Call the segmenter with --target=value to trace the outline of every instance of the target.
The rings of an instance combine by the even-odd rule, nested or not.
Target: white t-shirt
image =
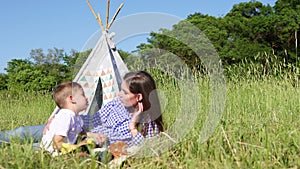
[[[45,128],[44,128],[42,140],[40,144],[41,148],[45,149],[51,153],[55,150],[54,149],[52,145],[52,140],[55,134],[56,135],[65,136],[64,142],[72,144],[76,143],[78,135],[82,130],[83,125],[83,121],[79,115],[77,115],[72,111],[68,109],[60,109],[58,113],[54,115],[51,119],[49,119],[47,124]]]

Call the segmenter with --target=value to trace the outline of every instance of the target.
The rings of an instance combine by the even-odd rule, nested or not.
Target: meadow
[[[209,110],[211,92],[209,79],[205,78],[198,78],[196,83],[199,89],[199,110],[197,118],[192,128],[184,138],[170,149],[165,152],[152,157],[136,158],[130,158],[124,163],[122,168],[242,168],[300,168],[300,91],[298,86],[293,83],[288,79],[282,79],[266,78],[260,79],[227,80],[226,85],[226,102],[224,111],[218,124],[214,131],[207,140],[199,141],[199,135],[202,128],[205,115]],[[51,94],[31,93],[14,93],[6,91],[0,91],[0,97],[1,101],[0,105],[1,109],[0,116],[0,130],[12,129],[19,126],[40,124],[44,123],[55,107]],[[13,141],[10,146],[2,146],[0,149],[0,169],[5,168],[97,168],[95,167],[105,168],[105,165],[99,164],[96,157],[86,158],[79,158],[75,155],[68,155],[55,158],[41,152],[36,152],[31,148],[31,143],[21,144],[17,141]],[[172,126],[172,124],[177,117],[180,107],[181,99],[179,86],[176,85],[170,80],[162,78],[157,80],[158,87],[165,95],[167,102],[164,108],[164,119],[166,127]]]

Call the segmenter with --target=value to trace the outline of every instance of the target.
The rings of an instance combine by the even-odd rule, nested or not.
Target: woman
[[[101,133],[108,137],[108,144],[111,144],[117,141],[123,141],[130,146],[135,145],[139,145],[143,142],[144,138],[151,138],[158,135],[159,133],[163,131],[163,124],[161,110],[159,101],[156,89],[155,81],[150,74],[144,71],[138,71],[136,72],[130,72],[125,75],[121,86],[121,90],[119,94],[119,97],[108,103],[104,107],[94,114],[93,121],[94,127],[93,132]]]

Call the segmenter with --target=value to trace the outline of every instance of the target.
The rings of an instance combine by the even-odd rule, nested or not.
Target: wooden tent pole
[[[105,29],[104,29],[102,21],[99,13],[98,12],[98,17],[96,14],[94,10],[88,0],[86,0],[87,3],[89,7],[96,19],[98,23],[99,24],[102,31],[105,31]]]
[[[108,30],[110,28],[116,17],[120,11],[124,4],[122,3],[119,7],[115,14],[114,15],[107,28]]]
[[[109,14],[110,4],[110,0],[107,0],[107,4],[106,17],[106,29],[108,29],[108,24]]]

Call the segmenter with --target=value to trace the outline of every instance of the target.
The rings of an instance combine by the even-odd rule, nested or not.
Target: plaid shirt
[[[97,112],[94,114],[93,119],[93,123],[94,129],[93,127],[92,132],[95,132],[103,134],[107,136],[109,140],[109,144],[111,144],[117,141],[123,141],[129,145],[130,146],[135,145],[139,145],[143,142],[144,138],[142,134],[138,133],[135,137],[132,137],[130,132],[129,129],[129,123],[132,118],[132,114],[130,114],[127,108],[125,108],[119,98],[116,98],[108,103],[102,108]],[[156,124],[155,123],[154,130],[153,129],[152,125],[149,120],[148,126],[149,125],[145,138],[151,138],[156,135],[158,135],[158,128]]]

